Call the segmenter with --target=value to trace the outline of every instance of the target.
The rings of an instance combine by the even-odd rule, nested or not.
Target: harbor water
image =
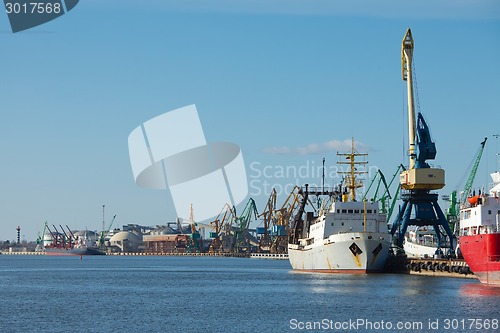
[[[399,274],[338,275],[293,272],[287,260],[212,257],[97,256],[75,257],[15,256],[1,255],[0,260],[0,332],[321,332],[499,332],[500,288],[482,286],[477,280],[429,277]]]

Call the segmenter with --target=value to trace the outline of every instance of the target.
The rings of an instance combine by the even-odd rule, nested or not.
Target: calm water
[[[118,257],[100,256],[79,258],[75,257],[12,256],[2,255],[0,259],[0,332],[273,332],[315,332],[319,331],[348,332],[500,332],[491,319],[499,320],[500,288],[485,287],[475,280],[398,275],[333,275],[296,273],[291,270],[288,261],[256,259],[199,257]],[[494,325],[488,329],[476,329],[479,322],[467,319],[480,319]],[[429,320],[434,323],[433,329],[429,329]]]

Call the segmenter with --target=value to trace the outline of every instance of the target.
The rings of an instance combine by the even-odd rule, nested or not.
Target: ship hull
[[[407,240],[406,240],[403,246],[405,253],[408,258],[433,258],[436,253],[437,248],[423,245],[416,244]]]
[[[410,258],[422,259],[431,258],[440,258],[444,255],[448,254],[450,249],[447,247],[441,248],[441,254],[436,253],[437,251],[437,244],[434,246],[428,246],[424,245],[416,244],[406,239],[404,245],[403,243],[403,248],[407,257]]]
[[[46,248],[45,251],[45,255],[54,256],[72,256],[93,255],[104,255],[105,253],[95,248],[74,248],[70,249],[58,248]]]
[[[471,269],[481,282],[488,285],[496,286],[500,286],[500,233],[493,234],[484,234],[461,236],[460,239],[460,246],[462,254]]]
[[[384,233],[344,233],[330,236],[323,244],[301,247],[293,244],[289,244],[288,251],[290,264],[294,270],[309,272],[334,273],[345,273],[349,274],[358,273],[382,272],[388,255],[390,247],[388,234]]]

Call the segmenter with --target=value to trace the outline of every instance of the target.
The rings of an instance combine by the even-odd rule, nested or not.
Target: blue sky
[[[131,223],[150,225],[162,224],[176,217],[168,192],[141,189],[133,181],[126,140],[132,130],[145,121],[170,110],[196,103],[207,141],[233,141],[241,146],[250,180],[264,181],[256,175],[266,166],[275,171],[282,167],[319,166],[324,156],[329,167],[335,165],[338,143],[354,138],[369,155],[369,164],[380,168],[389,178],[400,163],[405,163],[403,140],[407,143],[406,112],[406,87],[401,78],[400,43],[407,28],[411,26],[415,42],[415,61],[420,108],[429,124],[438,152],[435,164],[445,169],[447,186],[439,193],[447,194],[457,187],[483,138],[487,136],[489,140],[477,179],[478,184],[489,182],[488,172],[498,167],[495,153],[500,150],[492,135],[499,134],[500,112],[498,105],[500,68],[496,60],[500,51],[500,4],[496,1],[382,1],[216,0],[212,1],[110,0],[82,0],[75,9],[58,19],[28,31],[12,34],[5,14],[0,15],[1,63],[0,109],[3,127],[0,132],[1,172],[0,240],[14,239],[19,224],[26,239],[35,239],[45,220],[79,229],[99,229],[102,223],[102,205],[106,204],[106,224],[117,213],[116,226]],[[267,182],[279,184],[320,182],[311,171],[309,179],[271,178]],[[260,210],[267,198],[263,195],[254,195]]]

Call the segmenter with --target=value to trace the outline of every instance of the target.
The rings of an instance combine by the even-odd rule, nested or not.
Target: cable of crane
[[[403,96],[402,100],[403,102],[403,106],[402,108],[403,112],[402,141],[402,161],[406,160],[407,155],[407,151],[406,149],[407,145],[405,139],[406,141],[406,131],[405,127],[407,126],[408,121],[407,116],[408,112],[406,108],[407,107],[406,94],[407,94],[406,89],[404,85],[402,85],[402,92]]]
[[[415,57],[413,54],[412,63],[412,80],[414,84],[414,93],[416,104],[416,108],[418,112],[422,111],[420,109],[419,97],[418,90],[417,76],[415,62]]]

